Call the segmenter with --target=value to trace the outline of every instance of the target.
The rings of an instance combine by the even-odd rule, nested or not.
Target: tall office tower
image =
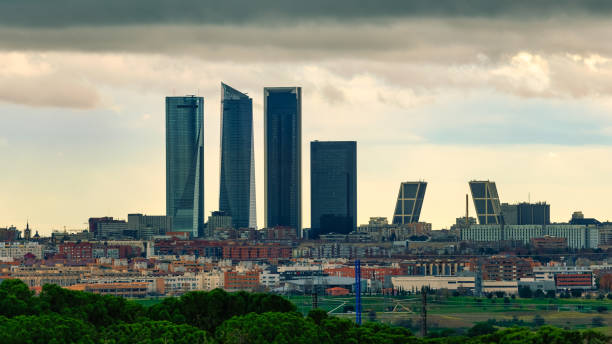
[[[234,228],[256,228],[256,209],[253,130],[252,99],[246,95],[221,82],[221,149],[219,210],[232,218]]]
[[[501,207],[495,182],[489,181],[470,181],[469,184],[479,224],[503,224],[503,217],[501,211]]]
[[[393,224],[405,224],[419,222],[419,219],[422,206],[427,185],[427,182],[421,181],[416,182],[401,182],[393,218]]]
[[[182,97],[166,97],[166,215],[172,217],[173,231],[189,232],[194,237],[202,234],[204,223],[204,176],[203,117],[204,101],[203,97],[186,96]]]
[[[311,150],[310,158],[311,164],[311,229],[314,238],[320,234],[335,233],[347,234],[356,229],[357,223],[357,183],[356,179],[357,171],[356,162],[357,158],[356,149],[358,144],[354,141],[313,141],[310,146]]]
[[[265,200],[265,227],[286,226],[295,228],[299,237],[301,233],[301,87],[265,87],[264,92],[264,120]]]

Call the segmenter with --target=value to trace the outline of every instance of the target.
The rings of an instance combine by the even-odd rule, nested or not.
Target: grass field
[[[478,298],[463,296],[442,297],[434,295],[428,298],[428,322],[431,328],[440,328],[463,329],[471,327],[476,323],[494,319],[499,322],[521,323],[527,326],[533,325],[535,315],[541,317],[546,324],[575,329],[596,328],[612,336],[612,300],[541,298],[521,299],[485,298]],[[362,296],[362,321],[374,320],[394,324],[418,324],[421,311],[421,296]],[[340,317],[354,318],[354,296],[319,296],[318,307]],[[312,309],[312,297],[308,295],[294,295],[286,297],[295,304],[301,313],[306,314]],[[150,306],[162,302],[163,298],[139,299],[134,301],[146,306]],[[597,310],[602,306],[607,307],[607,311]],[[594,326],[593,318],[598,318]]]
[[[561,327],[576,328],[588,328],[593,327],[593,318],[602,318],[597,320],[596,325],[603,325],[602,330],[612,332],[612,300],[578,299],[509,299],[504,303],[504,299],[498,298],[450,297],[445,298],[431,295],[428,299],[428,322],[432,327],[449,328],[467,328],[472,326],[476,323],[494,319],[500,322],[533,324],[536,315],[542,318],[545,323]],[[392,296],[388,297],[376,296],[363,296],[362,301],[362,319],[366,320],[371,319],[392,323],[404,323],[411,322],[415,324],[419,321],[421,304],[421,296]],[[319,307],[338,316],[347,317],[354,317],[354,313],[344,313],[345,306],[354,306],[354,297],[320,297],[318,301]],[[299,311],[305,314],[312,308],[312,298],[308,296],[289,296],[290,300],[295,303]],[[607,312],[597,308],[602,306],[607,307]]]

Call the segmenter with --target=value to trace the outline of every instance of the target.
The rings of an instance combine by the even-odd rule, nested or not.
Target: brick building
[[[260,286],[259,281],[259,271],[248,271],[244,272],[230,271],[224,271],[224,288],[227,290],[254,290]]]

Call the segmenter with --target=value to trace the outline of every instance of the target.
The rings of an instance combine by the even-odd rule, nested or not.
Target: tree
[[[269,312],[261,314],[251,313],[246,315],[234,317],[226,321],[217,329],[216,334],[217,339],[222,343],[228,344],[239,343],[279,343],[314,344],[324,342],[320,337],[314,322],[306,321],[301,314],[293,312],[289,313]]]
[[[570,292],[572,297],[581,297],[582,295],[582,290],[578,289],[571,289],[571,291]]]
[[[556,294],[555,290],[548,290],[546,293],[546,297],[549,298],[556,298]]]
[[[533,321],[535,325],[539,327],[544,325],[545,324],[545,320],[538,314],[536,316],[535,314]]]
[[[545,296],[544,292],[540,289],[537,289],[534,294],[533,296],[537,298],[544,298]]]
[[[493,333],[497,331],[496,327],[492,324],[488,322],[480,322],[482,323],[478,323],[468,330],[467,335],[470,337],[474,337],[488,334]]]
[[[325,311],[321,309],[313,309],[309,311],[308,316],[317,326],[320,326],[323,321],[323,320],[328,318],[328,313]]]
[[[518,290],[519,297],[524,298],[530,298],[532,297],[532,293],[531,289],[527,286],[520,286],[519,285]]]
[[[595,327],[600,327],[604,326],[604,320],[603,318],[598,316],[599,317],[596,317],[592,318],[592,326]]]
[[[151,343],[155,342],[181,344],[203,344],[214,343],[214,339],[204,331],[192,326],[183,324],[176,324],[166,321],[146,321],[129,324],[123,323],[113,325],[103,330],[100,336],[102,341],[121,343]]]
[[[32,343],[36,344],[59,343],[93,343],[96,338],[96,332],[93,326],[81,320],[55,314],[46,315],[18,316],[11,318],[0,317],[0,343]]]

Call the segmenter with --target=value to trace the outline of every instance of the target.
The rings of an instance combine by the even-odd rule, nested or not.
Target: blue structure
[[[360,264],[360,260],[355,260],[355,294],[356,298],[355,302],[356,322],[359,325],[361,325],[361,279]]]
[[[202,234],[204,222],[204,178],[203,115],[204,101],[202,97],[186,96],[182,97],[166,97],[166,215],[173,217],[173,231],[190,232],[192,236],[197,236]]]
[[[264,92],[264,116],[265,204],[265,227],[285,226],[295,228],[299,237],[301,233],[301,87],[265,87]]]
[[[357,225],[357,143],[353,141],[315,141],[310,144],[311,152],[310,156],[311,166],[311,228],[312,238],[316,238],[320,234],[334,233],[347,234],[356,229]]]
[[[255,186],[253,129],[252,98],[221,82],[221,149],[219,210],[232,217],[232,224],[234,228],[256,228],[256,209]]]

